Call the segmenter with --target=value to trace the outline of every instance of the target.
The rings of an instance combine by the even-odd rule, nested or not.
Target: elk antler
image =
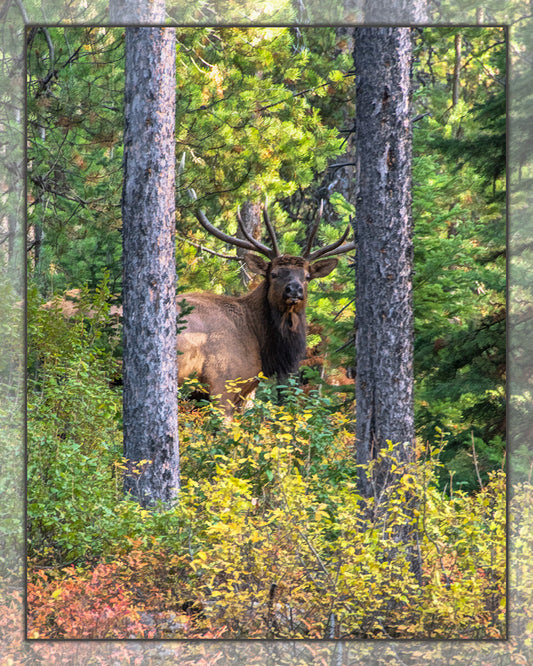
[[[237,219],[240,229],[245,237],[255,248],[259,252],[264,254],[270,258],[274,258],[275,256],[279,256],[279,252],[276,243],[273,249],[269,248],[258,240],[251,236],[245,226],[238,208],[237,215]]]
[[[319,225],[321,213],[323,208],[323,201],[321,201],[320,211],[316,221],[311,229],[309,237],[303,256],[311,262],[321,257],[331,256],[346,253],[356,249],[356,243],[352,242],[343,244],[347,237],[351,229],[351,223],[346,229],[344,233],[340,239],[322,248],[320,248],[311,253],[310,250]]]
[[[271,259],[276,256],[273,250],[254,239],[253,242],[247,239],[240,239],[229,235],[219,230],[209,222],[204,212],[198,209],[195,214],[198,220],[208,232],[226,243],[234,245],[250,251],[259,252]],[[250,235],[245,233],[245,237]]]
[[[263,207],[263,218],[272,242],[272,249],[253,237],[246,229],[239,211],[237,213],[237,221],[245,239],[241,239],[222,232],[211,224],[202,210],[197,210],[195,214],[199,222],[210,234],[227,243],[254,252],[258,252],[271,259],[281,256],[274,228],[269,218],[267,210],[267,200]],[[311,253],[310,250],[319,225],[324,203],[322,199],[316,221],[313,225],[302,257],[311,262],[321,257],[331,256],[350,252],[356,248],[356,242],[344,243],[351,229],[351,225],[348,226],[340,239]],[[189,190],[189,195],[196,201],[196,195],[193,190]]]
[[[309,255],[308,259],[310,262],[315,260],[320,257],[331,256],[346,253],[356,249],[356,243],[354,242],[343,244],[351,229],[349,225],[340,239],[333,243],[323,248],[317,250]]]
[[[280,253],[276,235],[272,224],[268,215],[267,206],[267,199],[265,199],[265,203],[263,207],[263,218],[271,239],[275,256],[281,256],[281,253]]]
[[[239,212],[237,215],[238,223],[246,239],[242,239],[231,236],[219,230],[211,224],[202,210],[198,210],[194,213],[201,225],[211,234],[217,238],[229,244],[254,252],[259,252],[271,259],[279,255],[276,248],[272,249],[252,237],[245,228]],[[189,190],[189,195],[195,200],[197,199],[196,194],[193,190]]]

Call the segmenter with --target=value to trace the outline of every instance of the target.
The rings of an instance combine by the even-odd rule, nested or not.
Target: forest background
[[[172,564],[159,571],[161,539],[168,536],[168,524],[156,526],[120,497],[120,343],[112,308],[120,302],[121,272],[120,222],[123,30],[99,28],[31,29],[28,33],[28,409],[29,423],[28,496],[31,634],[35,636],[85,636],[150,635],[131,593],[111,599],[99,597],[107,586],[93,577],[120,579],[116,558],[150,570],[150,604],[159,607],[171,580],[187,589],[181,552],[187,533],[176,517]],[[183,612],[190,598],[165,599],[174,620],[157,618],[155,636],[334,636],[342,625],[348,636],[467,636],[474,611],[482,636],[500,637],[504,631],[503,477],[505,436],[505,84],[506,38],[502,28],[425,28],[417,33],[414,84],[415,360],[417,433],[425,466],[420,487],[425,499],[431,492],[436,513],[453,500],[452,532],[444,533],[438,522],[424,531],[435,552],[426,562],[444,570],[436,614],[425,617],[419,607],[384,621],[378,610],[332,611],[340,596],[338,581],[328,592],[329,611],[323,619],[311,594],[296,595],[300,620],[280,618],[263,598],[268,615],[261,628],[255,615],[238,616],[238,610],[254,598],[252,573],[235,595],[235,573],[217,569],[226,554],[202,547],[214,536],[200,533],[189,568],[205,567],[217,579],[218,610],[198,624],[198,613]],[[349,165],[340,167],[352,132],[354,76],[349,33],[331,28],[237,29],[179,29],[176,152],[181,165],[177,201],[179,290],[208,289],[224,293],[241,293],[247,276],[199,231],[186,191],[193,186],[212,220],[234,232],[237,208],[268,199],[286,252],[296,252],[323,198],[327,200],[322,240],[332,241],[354,213],[349,200]],[[265,412],[252,411],[222,439],[217,414],[182,411],[183,478],[209,481],[188,507],[198,523],[198,496],[213,503],[233,502],[236,494],[256,504],[258,491],[268,507],[280,482],[287,497],[301,480],[316,502],[299,510],[313,513],[313,521],[296,529],[312,554],[331,552],[332,518],[340,509],[321,488],[340,494],[351,476],[353,390],[338,371],[353,367],[353,264],[345,262],[310,294],[310,367],[304,379],[320,390],[295,394],[293,409],[280,414],[302,447],[279,449],[288,432],[272,427],[270,449],[265,448]],[[88,624],[83,603],[67,625],[57,618],[75,606],[90,574],[102,608],[95,626]],[[460,580],[470,591],[452,623],[439,626]],[[472,521],[480,500],[499,529],[492,542]],[[244,439],[261,434],[263,449],[255,459],[240,448]],[[61,315],[65,296],[77,302],[77,315],[66,321]],[[102,623],[103,609],[110,605],[126,624]],[[480,550],[491,565],[466,576]],[[314,565],[307,560],[298,575],[309,578]],[[280,465],[295,465],[297,474],[279,474]],[[476,588],[484,576],[488,587],[481,595]],[[43,306],[57,295],[63,305]],[[216,486],[224,476],[234,487]],[[243,525],[226,525],[232,535]],[[44,575],[51,566],[62,573]],[[303,441],[302,427],[313,434]],[[91,489],[83,482],[90,470]]]
[[[474,441],[482,478],[502,464],[505,430],[505,71],[506,43],[503,29],[436,29],[419,31],[414,77],[414,172],[416,420],[419,437],[430,444],[445,436],[443,486],[453,473],[455,487],[472,490],[479,485],[471,452]],[[327,242],[343,229],[353,209],[338,191],[353,174],[339,169],[352,128],[354,75],[348,39],[331,28],[298,30],[185,30],[179,35],[176,154],[184,166],[177,192],[179,291],[215,289],[218,293],[243,293],[243,276],[238,264],[199,250],[198,245],[221,251],[198,226],[186,189],[194,188],[211,219],[235,232],[237,209],[250,202],[275,201],[273,215],[287,252],[296,252],[323,197],[333,190],[320,232]],[[122,176],[122,137],[123,30],[69,28],[50,32],[57,72],[54,76],[46,36],[37,28],[29,32],[28,64],[29,200],[28,232],[29,287],[35,298],[46,301],[73,288],[94,290],[105,280],[113,300],[121,297],[120,199]],[[354,367],[353,324],[353,269],[346,262],[312,294],[309,348],[333,369]]]

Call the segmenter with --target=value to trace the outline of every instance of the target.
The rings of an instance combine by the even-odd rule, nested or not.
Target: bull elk
[[[262,214],[273,247],[268,247],[248,233],[238,213],[237,219],[244,238],[230,236],[213,226],[201,210],[196,213],[197,219],[210,234],[227,243],[246,249],[245,262],[252,273],[264,276],[264,280],[251,292],[239,298],[207,293],[187,293],[179,296],[194,308],[186,317],[186,327],[178,335],[177,347],[180,353],[178,381],[180,385],[186,377],[195,374],[211,396],[220,396],[221,405],[228,416],[255,389],[259,372],[281,382],[297,370],[305,354],[307,325],[306,319],[307,285],[310,280],[328,275],[337,266],[338,260],[334,256],[354,250],[355,243],[345,243],[350,226],[339,240],[311,253],[311,249],[318,227],[320,215],[312,228],[304,251],[300,257],[280,254],[276,236],[265,206]],[[227,383],[240,379],[238,394],[228,390]]]

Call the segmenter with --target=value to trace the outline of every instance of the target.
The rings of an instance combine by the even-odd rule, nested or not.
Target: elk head
[[[310,232],[306,246],[301,256],[281,255],[275,232],[268,215],[266,203],[262,208],[264,222],[272,243],[272,247],[267,246],[249,234],[238,211],[237,216],[238,224],[244,238],[233,237],[219,230],[210,223],[201,209],[196,212],[197,219],[208,232],[227,243],[249,250],[245,257],[245,261],[251,272],[265,277],[268,282],[269,302],[280,311],[299,312],[305,309],[307,297],[307,285],[310,280],[328,275],[337,265],[338,259],[332,256],[355,250],[355,243],[344,243],[350,231],[349,225],[340,239],[324,247],[311,252],[311,248],[319,225],[323,206],[321,204],[319,212]],[[266,262],[261,255],[265,256],[270,260]]]
[[[245,262],[251,272],[265,277],[267,284],[267,298],[271,308],[281,314],[280,326],[282,331],[294,331],[298,329],[301,318],[295,315],[305,314],[307,300],[307,284],[314,278],[326,276],[336,267],[338,259],[334,258],[325,259],[311,264],[306,258],[287,255],[273,257],[269,263],[259,255],[248,253],[245,257]]]

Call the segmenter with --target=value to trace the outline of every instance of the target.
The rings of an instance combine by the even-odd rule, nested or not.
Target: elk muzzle
[[[288,305],[294,305],[300,302],[304,299],[304,289],[301,283],[295,280],[293,280],[286,285],[284,291],[284,297]]]

